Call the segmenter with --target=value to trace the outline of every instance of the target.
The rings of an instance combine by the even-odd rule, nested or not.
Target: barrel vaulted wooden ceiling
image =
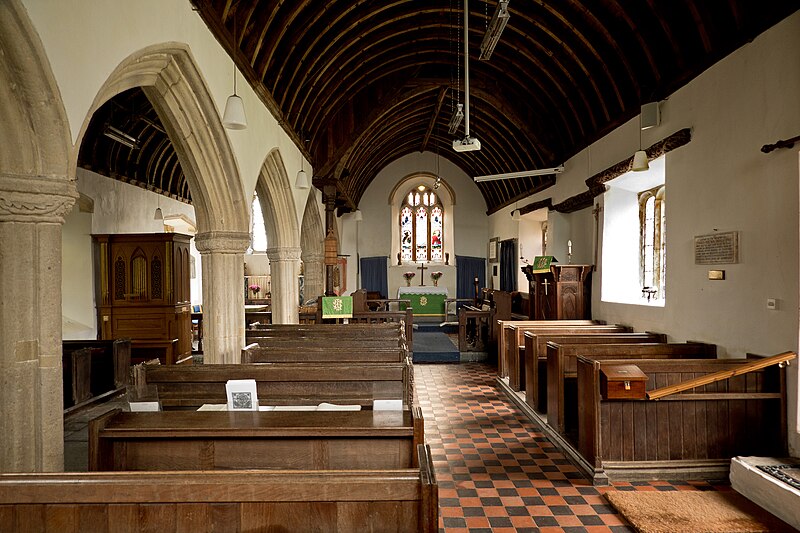
[[[470,130],[482,143],[481,151],[457,153],[451,148],[453,139],[465,135],[463,122],[457,135],[447,133],[455,102],[464,102],[463,37],[463,0],[191,0],[196,10],[282,126],[312,161],[316,183],[329,179],[337,181],[340,211],[354,208],[377,173],[394,160],[417,151],[437,152],[472,177],[556,166],[639,113],[641,104],[663,99],[716,62],[800,8],[795,0],[509,0],[511,17],[490,60],[478,60],[480,44],[498,1],[469,0]],[[96,113],[80,155],[80,165],[120,179],[131,180],[184,199],[191,199],[178,159],[143,92],[135,90],[122,95]],[[478,183],[489,213],[556,182],[554,175]],[[140,148],[136,151],[101,137],[110,122],[140,138]]]

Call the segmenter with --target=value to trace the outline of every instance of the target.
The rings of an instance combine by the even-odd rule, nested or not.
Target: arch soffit
[[[261,168],[256,184],[256,190],[260,202],[265,223],[268,243],[270,248],[298,248],[300,244],[300,236],[294,200],[291,187],[283,160],[278,147],[269,152]]]
[[[300,238],[301,242],[302,255],[323,254],[324,250],[323,244],[325,236],[324,230],[319,210],[316,204],[316,196],[312,187],[309,192],[304,212]]]
[[[76,167],[69,165],[72,146],[67,115],[58,87],[43,45],[20,0],[8,0],[0,8],[0,64],[0,122],[11,127],[4,127],[3,141],[0,145],[0,168],[6,173],[28,176],[34,175],[65,179],[73,179]]]
[[[388,199],[389,205],[394,205],[401,200],[399,198],[407,193],[406,189],[412,186],[410,182],[415,181],[433,188],[436,179],[436,175],[425,172],[415,172],[400,179],[390,193]],[[440,183],[440,189],[436,192],[445,200],[445,204],[456,205],[456,198],[455,191],[443,177]],[[442,195],[441,189],[444,189],[445,195]]]
[[[196,214],[198,233],[214,231],[229,231],[248,232],[250,203],[246,201],[235,157],[207,85],[186,44],[169,42],[150,46],[133,53],[120,63],[99,90],[85,118],[70,164],[73,173],[77,166],[78,149],[94,112],[115,95],[135,87],[141,87],[157,112],[174,146],[189,185]]]

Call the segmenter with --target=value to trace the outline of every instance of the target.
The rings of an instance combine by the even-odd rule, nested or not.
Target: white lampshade
[[[357,222],[359,222],[363,220],[363,216],[361,211],[357,209],[354,213],[354,220]]]
[[[520,221],[521,217],[521,213],[520,213],[519,209],[514,209],[511,214],[513,222],[514,221]]]
[[[163,214],[161,209],[159,208],[161,207],[157,207],[154,214],[154,220],[163,220]]]
[[[297,189],[308,189],[310,186],[307,174],[302,168],[297,174],[295,185]]]
[[[649,164],[647,155],[644,150],[640,150],[635,152],[633,159],[632,168],[633,171],[645,171],[649,169]]]
[[[233,94],[228,97],[224,111],[222,123],[225,128],[236,130],[241,130],[247,128],[247,123],[242,98],[235,94]]]

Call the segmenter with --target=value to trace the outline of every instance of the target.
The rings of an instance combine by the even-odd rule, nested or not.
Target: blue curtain
[[[515,239],[508,239],[500,242],[500,251],[499,255],[500,265],[500,289],[509,292],[517,291],[517,264],[516,243]]]
[[[388,257],[384,256],[378,257],[371,257],[361,258],[360,262],[361,278],[361,287],[368,291],[375,291],[380,292],[382,298],[388,298],[387,266]]]
[[[457,276],[457,298],[475,298],[474,280],[478,277],[479,288],[485,287],[485,272],[486,262],[485,258],[480,257],[460,256],[456,256]]]

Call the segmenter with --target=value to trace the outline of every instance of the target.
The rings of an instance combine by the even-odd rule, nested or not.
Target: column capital
[[[0,222],[45,223],[63,224],[65,215],[69,213],[78,196],[75,182],[62,177],[46,176],[29,176],[0,174]]]
[[[198,251],[202,254],[212,253],[229,254],[243,254],[247,249],[250,244],[250,233],[233,231],[210,231],[208,232],[198,233],[195,237],[195,245]]]
[[[276,248],[268,248],[266,251],[268,258],[270,262],[277,261],[299,261],[301,257],[301,248],[297,247],[280,247]]]

